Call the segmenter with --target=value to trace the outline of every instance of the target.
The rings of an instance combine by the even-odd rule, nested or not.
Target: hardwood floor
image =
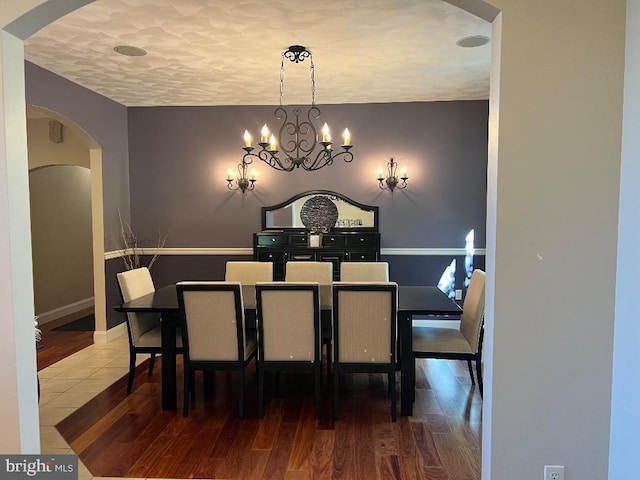
[[[126,376],[119,380],[57,425],[58,430],[94,476],[148,478],[300,479],[392,479],[476,480],[480,478],[481,454],[481,399],[476,387],[471,386],[465,362],[439,360],[418,360],[417,391],[413,417],[399,417],[396,423],[391,422],[386,380],[379,374],[359,374],[345,377],[341,387],[340,421],[332,420],[331,388],[325,383],[322,419],[314,419],[312,382],[310,376],[283,373],[269,379],[264,420],[256,417],[255,370],[248,368],[245,420],[237,418],[237,379],[230,372],[215,373],[212,390],[206,394],[202,379],[198,374],[196,396],[186,419],[181,414],[182,393],[178,392],[178,412],[162,412],[160,401],[160,361],[149,378],[146,373],[148,361],[138,366],[132,394],[126,395]],[[179,360],[179,385],[183,379]]]
[[[54,328],[81,318],[93,312],[93,308],[90,308],[38,326],[42,331],[42,348],[37,350],[37,369],[39,371],[55,363],[64,358],[85,348],[93,343],[93,331],[56,331]]]

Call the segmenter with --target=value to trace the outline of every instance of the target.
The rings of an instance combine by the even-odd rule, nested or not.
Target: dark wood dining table
[[[415,377],[415,363],[411,349],[403,346],[412,346],[412,322],[415,316],[441,315],[461,315],[461,308],[438,288],[433,286],[399,286],[398,311],[398,327],[401,379],[401,415],[411,415],[413,408]],[[175,343],[175,332],[179,325],[179,309],[175,285],[169,285],[159,289],[154,292],[114,307],[117,312],[160,312],[162,319],[162,410],[175,410],[177,406]]]

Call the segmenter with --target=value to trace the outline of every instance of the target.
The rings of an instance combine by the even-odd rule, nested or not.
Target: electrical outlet
[[[564,480],[564,466],[554,465],[546,465],[544,468],[544,480]]]
[[[456,289],[455,292],[455,300],[461,300],[462,298],[462,290],[460,289]]]

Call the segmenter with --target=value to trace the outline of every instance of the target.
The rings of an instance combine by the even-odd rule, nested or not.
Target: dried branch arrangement
[[[126,271],[141,267],[141,256],[145,255],[143,241],[140,241],[133,231],[129,223],[123,219],[119,210],[118,211],[120,226],[120,236],[123,248],[123,260]],[[154,248],[159,249],[164,247],[168,234],[162,234],[158,231],[158,237],[154,244]],[[156,252],[148,263],[147,268],[151,269],[158,256],[157,250]]]

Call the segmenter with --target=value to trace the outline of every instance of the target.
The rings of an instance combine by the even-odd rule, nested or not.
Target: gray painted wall
[[[150,239],[157,238],[157,232],[171,230],[166,247],[251,247],[252,233],[260,230],[260,207],[279,203],[300,192],[313,189],[325,189],[340,192],[359,202],[380,206],[381,247],[445,248],[464,247],[464,237],[471,228],[476,229],[476,247],[485,247],[485,231],[488,101],[457,102],[414,103],[322,106],[322,117],[332,128],[335,139],[346,125],[351,131],[355,160],[351,163],[340,162],[316,172],[297,171],[289,173],[276,171],[261,163],[254,164],[258,174],[256,189],[243,195],[226,189],[226,168],[235,167],[241,159],[244,129],[249,129],[256,138],[263,123],[267,122],[273,131],[276,127],[272,107],[175,107],[129,108],[129,132],[132,221],[137,234]],[[392,156],[409,170],[409,188],[392,193],[378,189],[376,170]]]

